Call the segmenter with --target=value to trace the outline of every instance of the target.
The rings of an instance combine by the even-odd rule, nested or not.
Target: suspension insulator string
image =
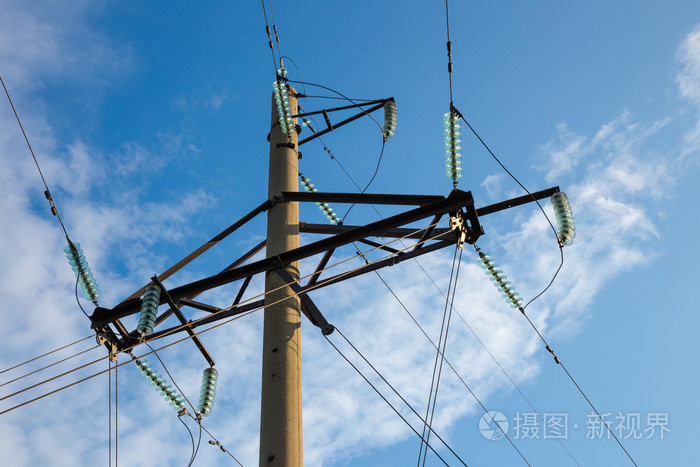
[[[81,288],[84,297],[97,305],[100,292],[81,247],[79,243],[74,243],[67,235],[66,237],[68,244],[64,249],[64,251],[73,271]]]
[[[338,225],[342,224],[341,220],[335,212],[333,208],[326,202],[316,202],[318,207],[331,223]],[[299,174],[302,184],[304,187],[305,191],[313,193],[318,191],[309,178],[304,176],[299,172]]]
[[[185,408],[185,404],[177,390],[173,389],[171,385],[167,384],[167,380],[161,376],[148,364],[146,360],[142,360],[136,359],[135,362],[138,367],[144,375],[156,388],[167,401],[179,411]]]
[[[288,87],[285,81],[286,70],[283,67],[278,70],[278,76],[277,80],[273,82],[273,91],[276,103],[278,115],[278,120],[281,132],[287,135],[291,134],[296,129],[292,119],[292,114],[289,99],[289,94]]]
[[[562,192],[558,192],[553,194],[550,200],[553,206],[557,223],[557,237],[561,246],[568,246],[572,244],[576,234],[576,232],[573,214],[568,198],[566,194]]]
[[[462,148],[461,129],[458,114],[451,109],[449,113],[444,114],[445,149],[446,161],[446,174],[448,178],[452,180],[454,188],[456,188],[458,181],[462,176]]]
[[[386,140],[394,135],[396,130],[397,122],[397,107],[395,102],[393,99],[388,101],[384,104],[384,123],[382,131],[384,140],[386,143]]]
[[[510,281],[506,280],[507,276],[503,272],[498,266],[492,258],[490,254],[485,253],[477,247],[480,263],[485,272],[493,282],[496,287],[512,308],[520,308],[523,302],[521,296],[514,290]]]
[[[155,284],[149,284],[145,289],[144,297],[143,297],[137,330],[142,337],[151,334],[155,325],[157,309],[160,302],[160,295],[161,291],[159,286]]]
[[[207,416],[211,415],[215,399],[218,376],[218,371],[212,367],[205,369],[203,372],[199,403],[197,407],[197,412],[199,416]]]

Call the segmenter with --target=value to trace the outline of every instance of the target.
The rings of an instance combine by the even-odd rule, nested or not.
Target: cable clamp
[[[457,248],[462,249],[465,242],[466,242],[468,233],[468,225],[462,211],[457,211],[454,215],[450,217],[450,230],[454,231],[457,235]]]
[[[101,332],[96,335],[96,340],[99,345],[105,345],[109,352],[109,357],[110,361],[115,362],[117,361],[118,349],[116,342],[113,341],[112,336],[106,333]]]

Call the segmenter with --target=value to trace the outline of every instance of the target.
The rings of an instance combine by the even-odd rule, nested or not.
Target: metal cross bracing
[[[161,287],[160,305],[167,304],[168,308],[157,317],[154,332],[143,339],[136,330],[128,331],[120,319],[140,312],[142,300],[139,296],[142,289],[111,309],[97,306],[90,317],[93,329],[97,331],[112,354],[131,348],[143,340],[150,341],[179,332],[187,332],[208,363],[213,366],[214,361],[195,332],[195,328],[250,311],[264,306],[264,299],[238,305],[254,275],[276,271],[300,298],[304,315],[325,334],[331,333],[333,328],[309,297],[309,292],[324,287],[454,245],[473,244],[484,233],[478,217],[549,197],[560,190],[557,186],[531,194],[476,209],[472,193],[455,189],[447,197],[430,195],[373,194],[304,192],[281,192],[266,201],[159,276],[154,276],[151,281]],[[363,226],[299,223],[299,233],[330,235],[325,238],[275,256],[246,264],[249,259],[266,247],[266,241],[261,242],[217,274],[168,290],[161,282],[255,217],[277,204],[290,202],[315,202],[407,206],[417,207]],[[390,253],[387,257],[344,273],[322,278],[322,273],[336,249],[354,242],[363,243]],[[201,293],[239,280],[243,281],[231,307],[224,309],[193,300]],[[304,284],[294,281],[283,268],[293,262],[319,255],[323,254],[314,272]],[[398,250],[372,240],[377,237],[410,239],[417,242],[409,247]],[[188,321],[181,310],[185,306],[211,314],[195,321]],[[178,324],[163,329],[164,320],[174,314],[178,320]],[[410,224],[430,218],[429,224],[425,228],[406,227]],[[446,215],[450,217],[450,228],[435,227]]]

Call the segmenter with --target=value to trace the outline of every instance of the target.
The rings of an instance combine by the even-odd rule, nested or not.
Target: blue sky
[[[695,2],[543,2],[450,3],[454,101],[491,148],[530,190],[558,186],[569,194],[577,224],[577,239],[565,251],[565,266],[551,289],[527,310],[597,408],[622,432],[623,443],[639,465],[685,465],[698,455],[696,436],[696,313],[697,213],[700,142],[700,6]],[[101,305],[112,306],[266,199],[270,97],[274,72],[260,3],[211,2],[204,6],[166,3],[7,2],[0,23],[0,68],[72,239],[81,243],[102,291]],[[447,194],[452,184],[444,175],[442,116],[449,108],[443,3],[363,2],[273,3],[282,49],[291,77],[330,87],[354,98],[396,97],[398,130],[388,142],[371,192]],[[65,240],[43,197],[42,185],[8,103],[0,104],[0,214],[2,316],[6,324],[0,354],[0,370],[91,334],[88,321],[75,304],[72,273],[62,251]],[[305,465],[404,465],[416,462],[420,441],[306,321],[303,326]],[[590,409],[520,315],[509,308],[478,267],[473,250],[465,249],[455,307],[541,415],[566,415],[566,446],[580,465],[632,465],[612,439],[590,439]],[[425,408],[433,356],[430,345],[376,276],[368,275],[312,294],[313,300],[421,413]],[[104,375],[0,416],[0,450],[6,466],[107,464],[107,379]],[[205,425],[245,466],[257,464],[260,377],[261,313],[257,313],[202,335],[221,373],[217,406]],[[119,457],[123,465],[182,465],[190,458],[190,439],[173,411],[130,365],[119,371]],[[524,439],[522,421],[533,411],[459,318],[455,318],[446,354],[486,407],[507,416],[510,436],[532,465],[577,465],[555,439]],[[558,265],[558,249],[539,210],[526,206],[485,217],[480,247],[491,252],[527,301],[542,290]],[[469,465],[524,465],[506,440],[489,441],[478,431],[482,410],[453,374],[443,373],[434,426]],[[328,135],[323,141],[362,187],[371,179],[381,147],[381,135],[373,121],[362,119]],[[417,264],[408,262],[380,273],[430,335],[437,337],[444,300]],[[471,190],[479,206],[523,194],[477,142],[465,132],[463,190]],[[213,274],[263,239],[265,222],[260,217],[165,283],[174,286]],[[317,141],[302,147],[301,171],[323,191],[357,191],[353,183]],[[182,390],[195,399],[205,362],[188,341],[159,352]],[[104,355],[99,348],[53,368],[1,387],[0,397]],[[0,411],[106,368],[105,361],[1,402]],[[422,257],[419,263],[444,290],[449,279],[451,251]],[[194,465],[234,465],[221,451],[204,443]],[[230,285],[201,297],[209,303],[227,307],[237,290]],[[46,359],[0,375],[0,385],[54,361]],[[347,222],[361,224],[378,219],[374,210],[355,208]],[[301,102],[307,111],[342,105],[342,101],[308,98]],[[644,431],[656,415],[668,417],[664,437]],[[303,206],[302,221],[323,222],[315,207]],[[90,339],[57,355],[64,358],[93,345]],[[334,95],[307,84],[307,95]],[[629,428],[639,416],[641,439]],[[263,284],[254,281],[248,297],[258,294]],[[351,249],[337,252],[339,261],[355,254]],[[433,455],[427,465],[441,465]]]

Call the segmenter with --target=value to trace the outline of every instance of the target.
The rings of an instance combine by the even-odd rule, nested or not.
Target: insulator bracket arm
[[[307,293],[303,293],[299,282],[295,281],[285,269],[281,268],[276,270],[277,274],[291,287],[295,294],[297,294],[301,302],[302,307],[302,311],[313,325],[319,327],[324,335],[329,335],[335,331],[334,326],[327,322],[327,321],[315,304],[310,298]]]

